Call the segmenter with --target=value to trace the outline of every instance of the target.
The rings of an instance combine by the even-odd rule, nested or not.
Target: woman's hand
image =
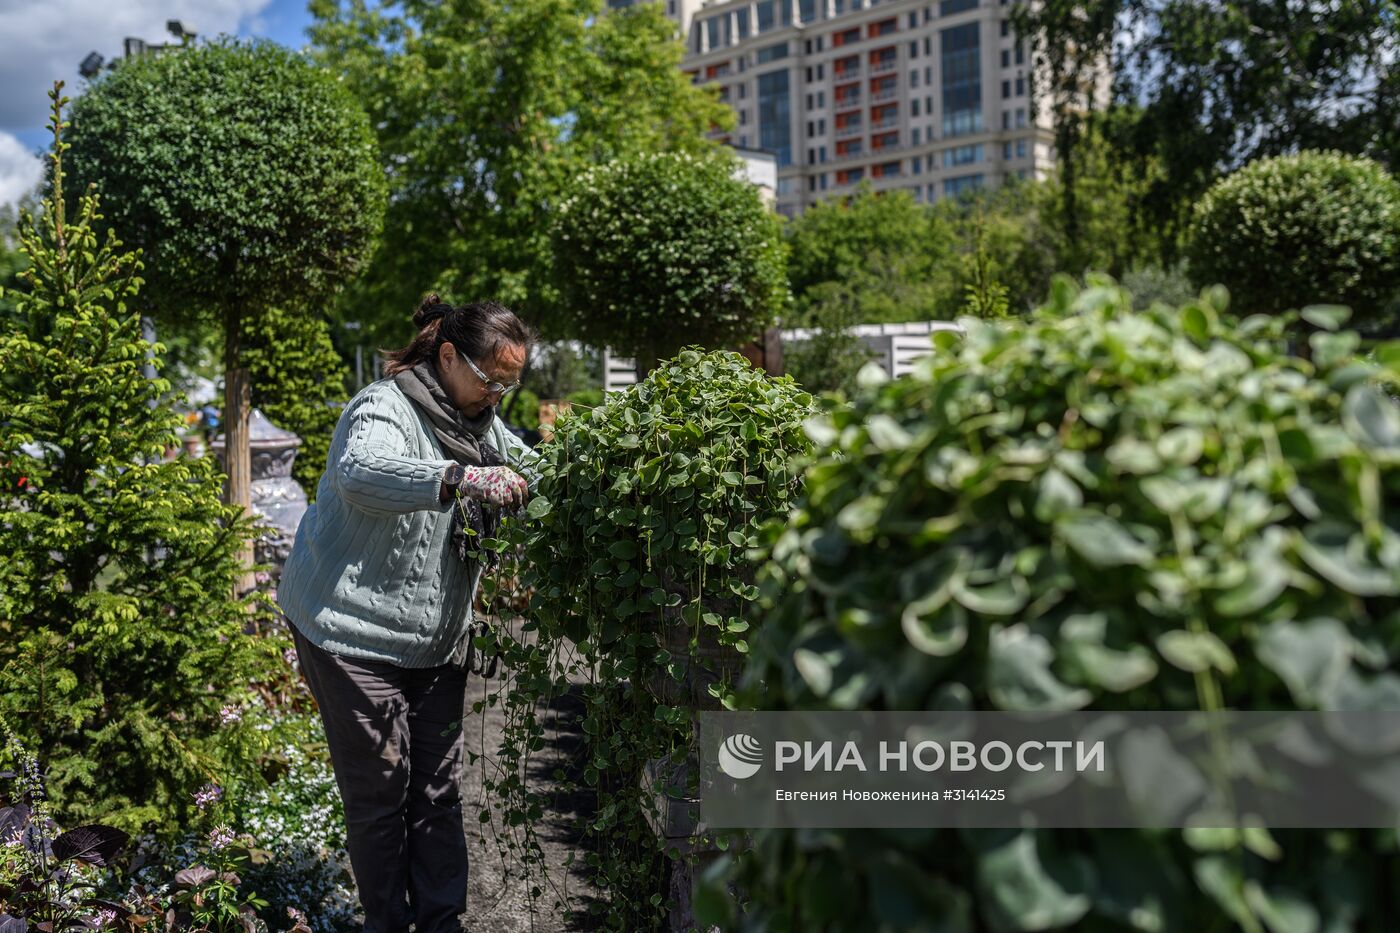
[[[526,479],[507,466],[480,467],[467,465],[459,488],[462,494],[500,507],[517,507],[524,504],[528,495],[528,487]]]

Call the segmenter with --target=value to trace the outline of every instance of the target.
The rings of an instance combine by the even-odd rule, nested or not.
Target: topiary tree
[[[230,597],[251,528],[236,508],[220,505],[220,477],[209,459],[161,459],[176,441],[181,419],[162,398],[169,384],[144,376],[148,350],[133,303],[140,285],[141,263],[112,236],[98,237],[104,222],[95,192],[79,197],[71,221],[66,206],[58,85],[55,90],[49,196],[42,217],[23,219],[21,248],[29,263],[13,293],[20,324],[0,334],[0,575],[0,709],[47,764],[55,814],[65,824],[105,821],[130,830],[179,828],[194,811],[193,790],[208,781],[257,780],[255,753],[262,737],[244,711],[252,683],[263,682],[280,662],[281,639],[247,637],[250,603]]]
[[[331,342],[328,323],[318,315],[290,313],[279,308],[269,308],[264,315],[243,322],[242,359],[249,373],[252,406],[261,410],[274,424],[295,432],[303,439],[291,474],[306,492],[309,500],[314,501],[318,482],[325,469],[332,435],[340,413],[339,406],[348,400],[349,370]]]
[[[636,357],[639,377],[687,344],[722,347],[748,340],[771,323],[787,301],[783,248],[778,220],[762,203],[755,187],[735,176],[735,160],[720,155],[648,154],[586,170],[555,213],[552,228],[554,270],[564,309],[583,340]]]
[[[1223,289],[1185,306],[1133,313],[1131,296],[1101,278],[1081,293],[1059,278],[1047,307],[1029,324],[963,318],[964,340],[945,333],[911,376],[874,387],[812,426],[819,449],[792,517],[765,538],[770,559],[759,576],[764,607],[740,698],[757,709],[1000,710],[1382,709],[1400,692],[1400,536],[1386,519],[1400,509],[1400,410],[1374,383],[1395,384],[1397,371],[1357,363],[1355,333],[1314,333],[1311,364],[1286,353],[1282,316],[1226,324]],[[922,829],[906,832],[758,830],[736,873],[751,901],[745,929],[857,931],[906,928],[909,918],[934,919],[955,930],[1279,930],[1285,913],[1303,929],[1387,929],[1400,857],[1393,834],[1362,831],[1264,833]],[[711,921],[730,923],[721,891]],[[1334,328],[1337,316],[1312,310],[1313,321]],[[1378,355],[1394,364],[1400,347],[1387,345]]]
[[[244,321],[262,316],[271,307],[315,306],[363,267],[374,246],[384,213],[385,187],[368,118],[334,77],[298,55],[272,43],[243,44],[226,40],[132,60],[97,80],[75,104],[69,169],[80,183],[95,183],[107,199],[111,222],[126,241],[143,249],[149,277],[142,301],[167,323],[207,315],[223,325],[227,454],[230,500],[244,509],[250,504],[247,432],[250,386],[241,348]]]
[[[1337,153],[1312,151],[1255,161],[1215,184],[1196,206],[1187,245],[1191,276],[1200,285],[1223,282],[1237,297],[1234,302],[1237,311],[1272,313],[1312,303],[1337,303],[1352,306],[1362,322],[1373,318],[1400,287],[1400,183],[1372,160]]]
[[[598,792],[598,811],[586,827],[595,879],[608,895],[605,920],[612,930],[659,929],[672,905],[666,886],[673,858],[647,821],[659,819],[659,802],[690,750],[693,712],[730,700],[731,676],[748,645],[749,607],[757,592],[745,551],[763,521],[785,514],[796,489],[797,471],[790,461],[809,449],[801,425],[812,413],[812,397],[785,376],[773,381],[734,352],[703,353],[693,348],[656,368],[644,382],[607,397],[599,407],[562,416],[552,441],[537,448],[543,458],[536,496],[527,509],[533,521],[517,526],[513,541],[524,550],[523,583],[531,589],[526,640],[504,642],[505,662],[514,677],[507,694],[501,776],[489,782],[506,811],[506,823],[527,834],[519,865],[540,865],[531,832],[542,801],[523,780],[525,759],[543,738],[541,713],[555,697],[581,690],[585,741],[584,781]]]

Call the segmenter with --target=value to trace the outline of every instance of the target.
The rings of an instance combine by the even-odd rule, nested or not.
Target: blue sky
[[[123,37],[134,36],[156,43],[169,40],[163,23],[176,18],[194,28],[203,38],[226,32],[245,38],[265,38],[297,49],[305,44],[310,19],[305,0],[0,0],[0,122],[0,205],[17,200],[38,181],[39,165],[36,153],[48,145],[46,92],[57,78],[65,81],[68,94],[80,92],[83,84],[76,67],[93,50],[109,59],[120,54]]]

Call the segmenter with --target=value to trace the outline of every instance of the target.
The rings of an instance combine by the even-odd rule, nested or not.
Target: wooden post
[[[225,409],[223,414],[225,433],[225,467],[227,475],[226,502],[239,507],[241,514],[248,515],[251,508],[251,461],[249,441],[249,414],[251,406],[251,386],[248,371],[242,366],[240,356],[241,316],[237,307],[231,306],[225,312]],[[247,542],[240,551],[239,560],[244,570],[235,589],[236,596],[252,591],[256,584],[253,568],[254,556],[252,542]]]

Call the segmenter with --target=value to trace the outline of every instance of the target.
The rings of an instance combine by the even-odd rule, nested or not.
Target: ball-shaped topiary
[[[601,406],[560,416],[554,439],[536,449],[543,455],[537,495],[528,508],[533,521],[517,527],[527,564],[523,582],[532,587],[528,641],[506,645],[506,662],[515,677],[507,703],[505,757],[525,756],[542,738],[536,713],[544,696],[581,692],[584,705],[584,780],[599,788],[598,814],[587,826],[597,857],[595,880],[608,892],[610,929],[656,929],[667,913],[663,890],[669,863],[646,818],[654,818],[669,767],[687,757],[696,708],[715,707],[731,693],[725,670],[736,671],[748,646],[751,601],[758,596],[746,551],[764,522],[785,514],[798,490],[799,469],[792,461],[810,451],[802,425],[813,413],[813,399],[788,377],[772,379],[734,352],[685,350],[624,392],[610,393]],[[514,819],[528,824],[538,804],[516,777],[522,770],[508,763],[497,787]],[[648,762],[664,763],[645,780],[641,773]]]
[[[1362,321],[1379,313],[1400,287],[1400,183],[1378,164],[1368,159],[1334,152],[1310,152],[1258,160],[1216,183],[1196,205],[1188,243],[1191,276],[1201,285],[1220,283],[1231,289],[1233,306],[1240,312],[1272,313],[1316,303],[1337,303],[1352,306]]]
[[[316,300],[361,269],[380,232],[387,190],[377,157],[377,144],[365,113],[335,77],[296,53],[268,41],[249,44],[222,40],[158,55],[131,59],[96,81],[73,105],[67,168],[79,191],[92,182],[102,191],[108,219],[130,246],[142,249],[147,270],[146,299],[166,318],[217,313],[230,305],[252,310]]]
[[[1391,521],[1400,507],[1400,410],[1373,382],[1394,382],[1394,372],[1355,361],[1355,333],[1316,333],[1310,365],[1284,352],[1285,317],[1256,316],[1226,324],[1223,290],[1185,306],[1134,313],[1129,294],[1102,280],[1080,293],[1059,279],[1049,307],[1027,325],[962,319],[967,336],[938,335],[936,351],[909,377],[872,389],[814,426],[820,449],[790,523],[771,531],[771,559],[758,580],[769,609],[756,629],[742,700],[756,709],[989,709],[993,710],[1391,708],[1400,691],[1400,537]],[[1328,926],[1353,909],[1378,922],[1400,858],[1392,841],[1363,832],[1343,833],[1326,849],[1307,833],[1277,834],[1281,853],[1260,858],[1187,833],[923,830],[888,834],[761,832],[744,874],[753,928],[867,930],[914,916],[946,918],[947,929],[1199,929],[1231,927],[1242,914],[1273,917],[1280,896]],[[1328,892],[1338,884],[1352,884],[1355,903],[1344,906]]]
[[[552,228],[555,274],[562,300],[582,339],[637,358],[642,371],[691,343],[718,349],[751,339],[770,323],[787,301],[784,247],[777,218],[763,204],[755,187],[735,175],[736,161],[719,153],[702,157],[665,153],[646,154],[590,169],[578,178],[570,195],[558,206]]]

